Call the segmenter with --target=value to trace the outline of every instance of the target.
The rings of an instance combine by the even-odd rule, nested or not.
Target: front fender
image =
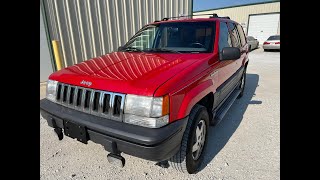
[[[190,112],[193,106],[209,93],[212,92],[214,93],[213,88],[213,83],[211,79],[206,79],[208,80],[192,85],[191,85],[182,90],[172,97],[173,102],[172,105],[173,105],[171,117],[172,121],[186,117]]]

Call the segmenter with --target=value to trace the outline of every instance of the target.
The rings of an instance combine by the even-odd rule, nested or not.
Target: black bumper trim
[[[46,99],[40,100],[40,110],[41,114],[47,121],[49,126],[55,128],[64,128],[63,120],[68,120],[86,127],[88,134],[90,140],[104,146],[106,150],[110,152],[114,151],[112,144],[116,143],[117,147],[117,150],[135,156],[154,161],[160,161],[168,159],[176,153],[179,149],[184,131],[186,127],[188,117],[174,122],[160,128],[152,129],[115,121],[92,115],[68,108],[52,102]]]

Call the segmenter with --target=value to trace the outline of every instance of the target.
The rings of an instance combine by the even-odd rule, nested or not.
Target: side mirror
[[[219,58],[221,61],[226,60],[234,60],[239,59],[241,55],[240,53],[240,49],[235,47],[226,47],[224,48],[223,48],[221,52],[219,54]]]

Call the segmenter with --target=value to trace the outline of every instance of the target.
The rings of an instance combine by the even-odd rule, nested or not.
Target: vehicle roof
[[[232,22],[238,24],[238,23],[232,20],[226,18],[220,17],[216,17],[218,18],[194,18],[178,19],[174,19],[164,20],[156,22],[150,23],[151,24],[159,24],[163,23],[180,22],[203,22],[207,21],[205,22],[212,21],[223,21]]]

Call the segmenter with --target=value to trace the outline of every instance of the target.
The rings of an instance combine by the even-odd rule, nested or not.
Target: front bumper
[[[137,126],[103,118],[92,115],[68,108],[52,102],[46,99],[40,100],[40,111],[43,118],[47,120],[49,126],[55,128],[60,128],[64,129],[64,122],[69,121],[82,126],[85,127],[88,139],[96,143],[103,145],[106,150],[110,152],[123,152],[130,155],[153,161],[161,161],[169,159],[171,157],[179,150],[183,134],[186,127],[188,117],[174,122],[163,127],[155,129]]]

